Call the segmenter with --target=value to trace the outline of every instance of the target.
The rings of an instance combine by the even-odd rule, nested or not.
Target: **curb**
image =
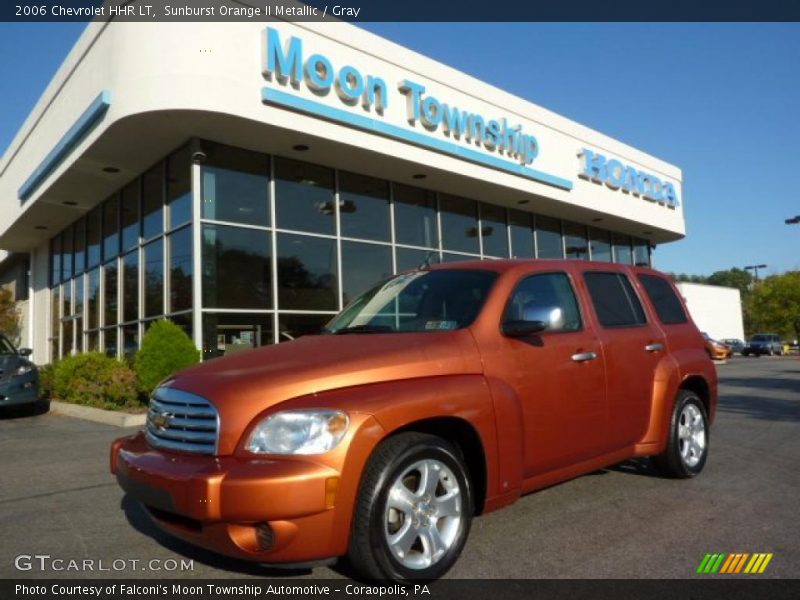
[[[100,423],[120,427],[129,427],[144,426],[146,419],[146,414],[133,414],[123,413],[85,406],[50,400],[50,412],[56,414]]]

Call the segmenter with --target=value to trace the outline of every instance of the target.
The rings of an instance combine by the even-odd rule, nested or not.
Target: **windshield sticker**
[[[457,329],[458,326],[456,321],[448,320],[432,320],[426,322],[425,327],[426,330],[452,330]]]

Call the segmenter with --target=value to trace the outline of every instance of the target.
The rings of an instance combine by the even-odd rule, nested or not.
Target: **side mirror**
[[[31,355],[32,355],[32,349],[28,348],[21,348],[17,351],[20,356],[27,357]]]
[[[547,328],[545,323],[541,321],[532,321],[517,320],[504,322],[502,326],[502,333],[508,337],[524,337],[542,332]]]
[[[503,323],[502,330],[503,334],[509,337],[523,337],[546,331],[559,330],[563,328],[564,324],[564,318],[563,311],[560,307],[554,306],[534,306],[523,309],[522,320],[508,321]]]

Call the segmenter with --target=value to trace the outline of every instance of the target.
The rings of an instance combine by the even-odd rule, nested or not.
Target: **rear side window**
[[[687,316],[680,301],[669,282],[658,276],[643,274],[639,276],[639,280],[643,286],[657,314],[660,321],[664,324],[681,324],[687,322]]]
[[[607,272],[585,272],[584,276],[597,316],[602,326],[607,327],[620,327],[640,325],[646,323],[644,311],[627,277],[621,273]]]

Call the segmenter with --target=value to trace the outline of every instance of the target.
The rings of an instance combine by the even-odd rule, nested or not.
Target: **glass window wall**
[[[341,235],[345,237],[388,242],[391,235],[390,218],[389,185],[387,181],[340,171],[339,176],[339,203],[341,219]]]
[[[334,171],[325,167],[293,160],[275,157],[275,166],[276,219],[278,228],[291,230],[333,235],[335,231]]]
[[[272,307],[271,278],[271,255],[268,232],[259,230],[245,229],[220,225],[204,225],[202,232],[203,247],[202,252],[203,267],[202,280],[202,292],[203,306],[209,308],[252,309],[267,309]]]
[[[479,237],[477,214],[477,203],[472,200],[444,194],[440,194],[439,202],[442,236],[442,246],[445,250],[475,254],[479,254]]]
[[[536,216],[535,221],[535,227],[537,258],[563,258],[563,244],[561,228],[561,222],[557,219],[546,217]]]
[[[131,356],[140,343],[140,334],[159,318],[168,317],[193,337],[194,318],[198,318],[203,356],[209,358],[316,333],[344,305],[392,273],[421,267],[424,263],[454,262],[484,258],[557,258],[566,257],[649,264],[649,246],[647,241],[592,227],[501,206],[293,160],[200,141],[208,159],[201,165],[191,165],[189,143],[152,167],[51,240],[52,313],[49,342],[55,359],[73,351],[98,348],[112,355]],[[192,169],[199,169],[200,240],[193,240],[195,228],[192,224]],[[194,307],[193,277],[201,277],[201,306]],[[193,253],[196,242],[200,250],[197,272]]]
[[[243,224],[266,226],[270,226],[269,193],[269,156],[225,146],[210,145],[207,152],[208,158],[203,167],[201,181],[202,188],[201,211],[204,219]]]
[[[481,204],[481,225],[482,247],[483,255],[488,257],[507,258],[509,255],[508,232],[506,224],[506,209],[502,207],[488,204]]]

